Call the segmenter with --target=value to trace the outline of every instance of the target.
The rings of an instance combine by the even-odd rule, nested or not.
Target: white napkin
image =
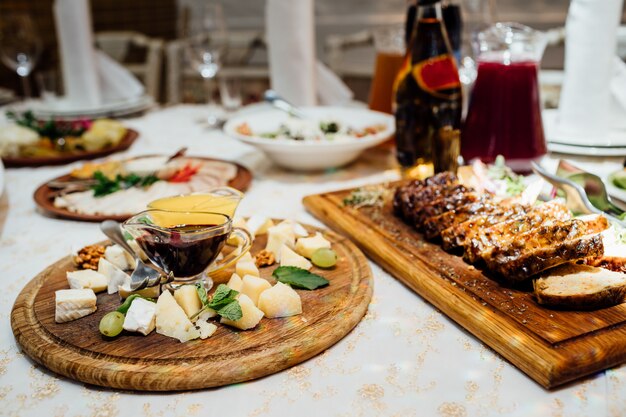
[[[266,7],[266,34],[267,38],[271,88],[298,107],[316,105],[316,70],[314,13],[313,0],[267,0]]]
[[[145,90],[141,82],[131,73],[119,63],[102,51],[95,51],[96,59],[99,75],[100,87],[103,100],[107,102],[119,101],[143,95]]]
[[[59,42],[61,63],[66,101],[76,106],[95,107],[101,104],[102,98],[99,83],[93,44],[92,23],[88,0],[56,0],[53,7],[58,41]]]
[[[317,91],[320,104],[325,105],[345,105],[353,99],[354,94],[341,79],[329,68],[324,64],[318,60],[316,63]]]
[[[582,145],[602,145],[611,128],[611,98],[610,87],[616,49],[616,37],[621,15],[623,0],[571,0],[566,22],[565,75],[560,100],[558,121],[556,135],[553,140]]]

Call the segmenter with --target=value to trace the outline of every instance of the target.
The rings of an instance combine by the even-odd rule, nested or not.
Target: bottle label
[[[435,96],[443,98],[455,98],[459,93],[457,92],[450,94],[441,94],[444,90],[457,89],[461,86],[456,65],[454,60],[451,55],[446,54],[431,58],[420,62],[413,65],[412,70],[412,75],[420,87],[425,91]]]

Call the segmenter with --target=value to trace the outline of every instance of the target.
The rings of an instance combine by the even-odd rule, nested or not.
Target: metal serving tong
[[[626,212],[614,204],[608,195],[604,184],[600,177],[582,170],[563,160],[559,160],[559,164],[556,175],[549,173],[537,163],[532,162],[532,167],[533,171],[551,184],[565,193],[566,197],[566,204],[569,209],[576,214],[603,214],[612,221],[617,223],[623,227],[626,227],[626,222],[619,217]]]
[[[286,100],[281,96],[273,90],[266,90],[264,94],[264,100],[272,105],[277,108],[286,112],[292,116],[300,119],[304,119],[305,117],[301,110]]]

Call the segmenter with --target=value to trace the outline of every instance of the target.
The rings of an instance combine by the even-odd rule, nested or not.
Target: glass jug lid
[[[539,62],[543,54],[547,41],[544,33],[518,23],[510,22],[499,22],[478,33],[475,46],[477,55],[479,60],[497,61],[501,61],[506,64],[511,62],[522,61],[532,61]]]

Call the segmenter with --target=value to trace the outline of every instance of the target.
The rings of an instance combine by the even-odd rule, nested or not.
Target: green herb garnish
[[[155,302],[153,299],[144,297],[138,294],[132,294],[115,310],[125,316],[133,302],[136,298],[142,298],[149,301],[154,302]]]
[[[197,293],[200,300],[203,306],[205,306],[209,303],[208,298],[207,292],[202,282],[199,282],[195,284]]]
[[[14,121],[18,125],[34,130],[42,137],[47,138],[52,141],[69,136],[72,137],[80,137],[86,131],[90,121],[54,121],[56,120],[41,121],[37,119],[32,111],[27,111],[21,114],[14,111],[6,111],[7,118]]]
[[[525,190],[526,186],[524,183],[524,176],[516,175],[505,163],[505,159],[502,155],[498,155],[493,164],[488,167],[488,177],[494,180],[504,181],[506,195],[511,196],[516,196],[520,194]]]
[[[100,171],[96,171],[92,177],[98,182],[91,187],[94,191],[94,197],[102,197],[120,190],[135,187],[146,187],[153,184],[159,180],[159,178],[153,175],[141,176],[132,173],[126,176],[123,176],[118,174],[115,179],[110,179]]]
[[[235,321],[241,319],[243,315],[241,307],[239,303],[235,300],[216,311],[220,316],[228,320]]]
[[[361,187],[354,190],[350,193],[351,194],[342,200],[343,206],[350,206],[358,209],[359,208],[367,206],[376,206],[380,207],[384,204],[385,198],[388,193],[388,189],[384,186],[379,185],[377,186]]]
[[[208,309],[212,309],[220,316],[233,321],[239,320],[243,315],[240,304],[235,298],[239,293],[224,284],[219,285],[211,298],[208,297],[205,289],[202,283],[196,284],[196,289],[199,297],[203,305],[202,309],[191,317],[192,320]]]
[[[292,287],[309,290],[313,290],[328,285],[329,281],[318,275],[310,272],[302,268],[291,266],[280,266],[274,270],[273,275],[279,282],[291,285]]]

